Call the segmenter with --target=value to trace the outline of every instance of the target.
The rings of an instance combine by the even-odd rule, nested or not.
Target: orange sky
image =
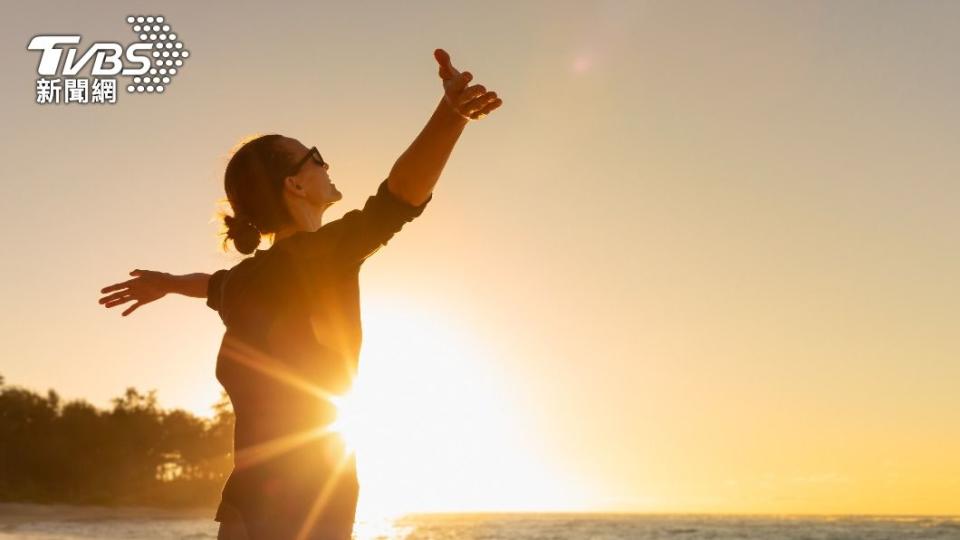
[[[481,509],[938,514],[960,514],[960,349],[956,329],[960,271],[957,109],[960,6],[946,3],[606,2],[393,5],[371,1],[350,6],[246,3],[227,10],[209,4],[165,3],[163,12],[192,55],[163,96],[120,95],[116,106],[36,106],[36,55],[25,46],[38,33],[78,33],[90,40],[127,41],[129,2],[105,2],[96,11],[56,2],[6,8],[0,20],[0,116],[5,127],[0,210],[8,236],[0,293],[3,299],[0,372],[8,382],[105,405],[128,386],[157,390],[162,404],[205,413],[220,393],[213,369],[223,323],[197,299],[167,298],[125,318],[96,304],[99,289],[139,267],[181,273],[227,268],[239,259],[219,252],[214,216],[229,148],[251,133],[281,132],[320,149],[345,197],[326,219],[360,206],[422,127],[442,93],[431,51],[438,46],[506,102],[496,115],[468,126],[445,171],[429,209],[364,266],[362,281],[365,336],[362,379],[368,393],[360,448],[367,505],[382,510]]]

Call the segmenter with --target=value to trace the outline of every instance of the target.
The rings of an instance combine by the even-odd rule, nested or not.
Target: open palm
[[[99,303],[110,308],[132,301],[136,302],[121,314],[125,316],[131,313],[139,307],[163,297],[169,292],[168,288],[169,274],[162,272],[137,269],[130,272],[134,278],[129,280],[104,287],[100,292],[107,295],[100,298]]]
[[[433,54],[439,65],[439,75],[443,81],[445,99],[457,113],[465,118],[475,120],[481,119],[502,105],[503,101],[498,97],[496,92],[488,91],[484,85],[480,84],[466,86],[473,78],[472,74],[467,71],[461,72],[453,67],[448,53],[442,49],[436,49]]]

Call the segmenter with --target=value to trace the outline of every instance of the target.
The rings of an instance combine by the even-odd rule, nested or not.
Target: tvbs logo
[[[27,45],[28,50],[40,52],[37,86],[37,104],[100,103],[117,103],[117,79],[109,77],[118,75],[130,78],[126,87],[127,93],[163,93],[190,54],[162,16],[128,16],[126,20],[140,40],[125,46],[114,42],[97,42],[90,45],[82,54],[77,46],[81,40],[81,35],[38,35],[33,37]],[[91,78],[75,77],[88,67]]]

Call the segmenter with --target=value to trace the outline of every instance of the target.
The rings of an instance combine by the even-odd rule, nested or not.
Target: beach
[[[712,539],[717,540],[795,540],[815,538],[819,540],[960,540],[960,517],[918,516],[769,516],[637,514],[493,513],[450,514],[410,515],[388,520],[358,520],[353,533],[357,540],[599,540],[649,540],[671,538],[690,540]],[[217,527],[210,509],[163,509],[140,507],[112,507],[22,504],[0,504],[0,540],[75,540],[92,538],[139,540],[192,539],[216,539]]]
[[[89,506],[56,504],[0,503],[0,539],[46,539],[105,538],[196,538],[216,538],[217,523],[212,519],[216,510],[209,508],[193,508],[173,509],[142,507],[127,507]]]

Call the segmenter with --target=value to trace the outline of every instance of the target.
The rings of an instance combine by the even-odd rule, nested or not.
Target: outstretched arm
[[[425,127],[405,152],[398,158],[389,175],[388,186],[391,192],[404,201],[417,207],[428,199],[463,129],[470,120],[479,120],[500,106],[502,102],[494,91],[489,92],[481,84],[466,86],[472,79],[472,74],[465,72],[461,73],[452,66],[449,55],[442,49],[436,49],[433,54],[439,65],[439,75],[443,82],[444,95]]]
[[[203,273],[195,273],[184,275],[174,275],[169,273],[137,269],[129,272],[133,279],[111,285],[103,288],[100,292],[107,295],[100,298],[99,303],[108,308],[134,301],[136,302],[125,310],[121,315],[126,316],[142,305],[155,301],[170,293],[199,298],[206,298],[210,275]]]

